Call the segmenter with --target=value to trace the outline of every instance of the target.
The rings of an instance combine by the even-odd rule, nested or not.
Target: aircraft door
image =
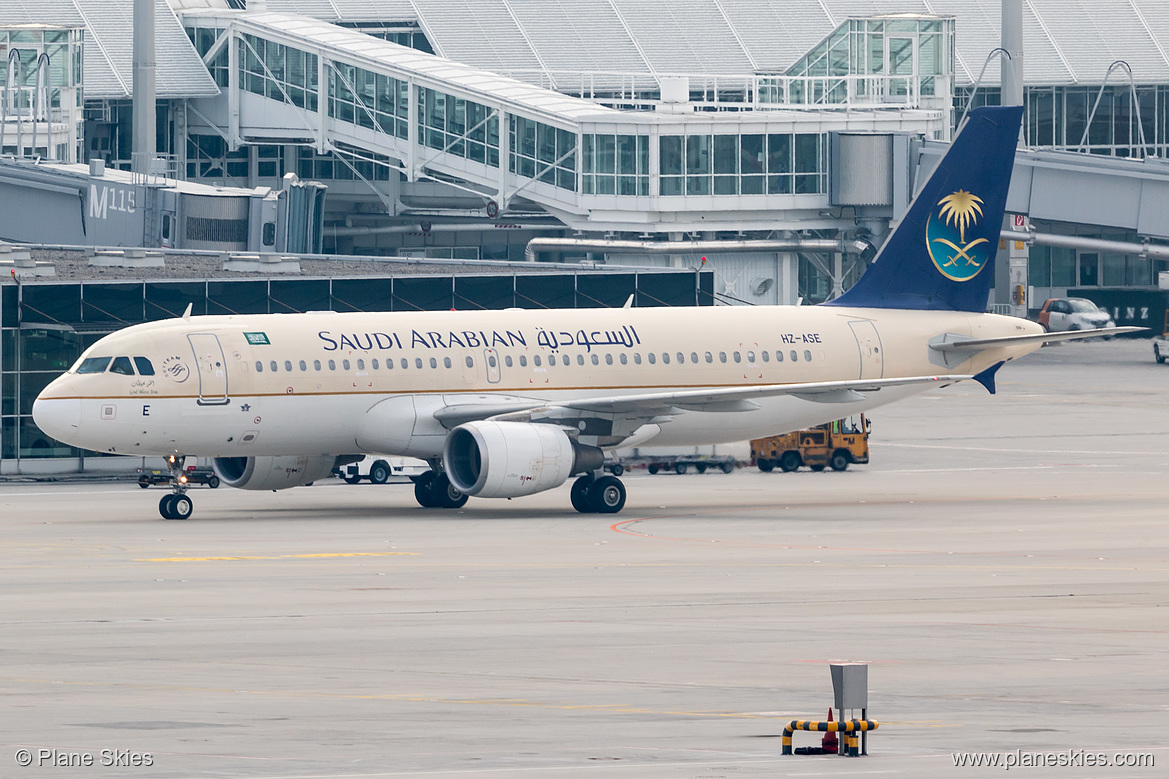
[[[883,374],[883,358],[881,352],[881,342],[874,323],[866,320],[849,321],[849,325],[858,344],[860,366],[858,379],[868,379],[881,378]]]
[[[199,379],[199,405],[226,405],[229,401],[226,362],[218,337],[213,333],[188,334],[197,366]]]
[[[484,349],[484,358],[485,362],[487,379],[489,383],[499,383],[501,379],[501,371],[498,352],[492,348]]]

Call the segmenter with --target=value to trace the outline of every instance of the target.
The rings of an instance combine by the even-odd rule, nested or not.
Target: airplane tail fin
[[[824,304],[837,306],[970,311],[984,312],[994,280],[994,267],[1023,109],[1019,107],[985,107],[975,109],[864,275],[841,296]]]

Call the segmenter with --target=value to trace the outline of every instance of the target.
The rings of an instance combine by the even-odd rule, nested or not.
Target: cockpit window
[[[133,360],[139,375],[144,376],[151,376],[155,375],[155,371],[151,362],[148,358],[140,356],[135,356]]]
[[[78,367],[76,372],[79,374],[104,373],[112,358],[107,356],[105,357],[92,357],[84,359]]]
[[[129,357],[120,356],[115,358],[109,368],[109,372],[125,375],[134,375],[134,370]]]

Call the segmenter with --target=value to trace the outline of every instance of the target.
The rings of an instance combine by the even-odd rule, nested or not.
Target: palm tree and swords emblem
[[[974,277],[984,266],[987,258],[970,253],[974,248],[982,244],[989,244],[989,240],[983,236],[966,243],[965,230],[976,225],[982,214],[982,199],[971,193],[960,189],[940,199],[938,203],[939,209],[931,217],[927,226],[927,249],[935,265],[942,274],[955,281],[965,281]],[[943,248],[935,255],[934,244],[940,244]],[[942,233],[934,237],[931,233]]]

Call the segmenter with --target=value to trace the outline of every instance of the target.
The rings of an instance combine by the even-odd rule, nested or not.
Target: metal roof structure
[[[464,63],[541,84],[557,84],[557,74],[591,72],[699,75],[746,75],[759,72],[782,73],[848,17],[901,13],[948,15],[956,17],[957,86],[972,84],[990,51],[1000,44],[1001,0],[466,0],[455,5],[446,0],[267,0],[267,10],[310,15],[337,23],[383,22],[416,23],[427,35],[438,54]],[[1029,0],[1024,6],[1025,79],[1029,85],[1100,85],[1110,64],[1119,58],[1129,62],[1138,84],[1169,83],[1169,33],[1169,6],[1162,0]],[[984,86],[998,85],[998,61],[988,66]]]
[[[84,51],[84,94],[87,99],[122,99],[130,97],[132,89],[132,34],[133,4],[124,0],[0,0],[0,22],[7,24],[23,24],[81,26],[85,28]],[[159,99],[216,96],[219,91],[166,0],[156,0],[156,50],[167,54],[157,58],[156,70],[157,80],[156,94]]]

